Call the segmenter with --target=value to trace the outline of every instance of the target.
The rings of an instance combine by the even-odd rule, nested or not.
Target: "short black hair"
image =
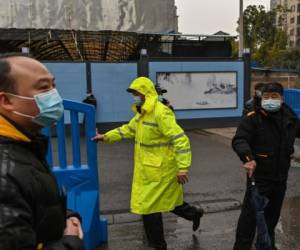
[[[14,78],[10,75],[11,67],[9,60],[7,60],[8,58],[15,57],[31,57],[30,55],[21,53],[6,53],[4,54],[0,54],[0,91],[8,92],[13,93],[15,92],[15,82]]]
[[[271,83],[266,83],[263,88],[262,91],[262,93],[269,92],[274,92],[279,93],[282,97],[284,90],[283,86],[280,83],[276,82],[269,82]]]

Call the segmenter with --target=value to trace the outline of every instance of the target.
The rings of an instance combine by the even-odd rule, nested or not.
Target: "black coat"
[[[83,249],[83,242],[76,236],[63,236],[67,214],[66,215],[65,197],[61,196],[55,179],[49,170],[45,159],[47,148],[47,138],[41,136],[35,137],[31,143],[18,141],[4,137],[0,137],[0,250],[37,249],[38,243],[43,243],[43,249],[48,250],[78,249]]]
[[[261,109],[248,113],[242,120],[232,141],[232,147],[244,163],[251,160],[255,160],[257,164],[255,175],[256,179],[261,179],[279,181],[286,181],[288,176],[288,171],[290,167],[290,161],[294,151],[294,145],[295,137],[300,137],[300,130],[299,121],[296,114],[286,105],[284,103],[280,111],[275,113],[268,113]]]
[[[256,96],[250,99],[245,103],[243,111],[243,115],[247,115],[250,112],[255,111],[261,108],[261,98]]]

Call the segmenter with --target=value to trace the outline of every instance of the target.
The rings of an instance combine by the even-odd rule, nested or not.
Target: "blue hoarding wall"
[[[127,121],[134,116],[131,110],[131,106],[133,102],[133,98],[126,90],[130,84],[137,76],[137,63],[91,63],[92,85],[93,93],[97,99],[98,105],[96,117],[97,122],[122,122]],[[243,105],[243,95],[244,91],[243,82],[244,77],[242,61],[212,62],[150,62],[150,77],[155,83],[157,79],[157,72],[236,72],[237,78],[237,87],[238,95],[236,108],[220,109],[186,110],[176,111],[177,119],[213,118],[239,117],[242,113]],[[45,63],[56,78],[57,87],[63,98],[72,100],[81,101],[86,97],[86,70],[85,63]]]
[[[65,99],[69,99],[78,101],[82,101],[86,95],[86,78],[85,63],[45,63],[45,64],[53,75],[55,76],[56,80],[56,84],[57,88],[61,95]]]
[[[137,67],[136,63],[94,63],[91,65],[92,75],[92,81],[93,91],[98,103],[97,118],[97,122],[118,122],[127,121],[134,115],[131,110],[131,106],[133,102],[132,96],[126,90],[131,82],[137,77]]]
[[[56,86],[59,92],[63,99],[67,99],[81,102],[85,98],[86,94],[86,63],[44,63],[55,77]],[[70,115],[66,113],[65,119],[65,123],[70,123]],[[82,116],[80,116],[81,121],[82,120]]]

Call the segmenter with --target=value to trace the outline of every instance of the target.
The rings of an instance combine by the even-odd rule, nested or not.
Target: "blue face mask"
[[[144,103],[143,102],[142,99],[138,96],[133,96],[134,101],[135,105],[140,106]]]
[[[264,98],[261,102],[261,104],[262,108],[266,110],[266,111],[273,112],[279,111],[281,107],[281,100],[275,99],[265,99],[264,101]]]
[[[14,113],[25,117],[31,118],[33,122],[43,127],[50,127],[54,125],[62,116],[64,111],[63,103],[62,99],[56,89],[52,89],[52,90],[42,93],[35,95],[32,97],[21,96],[8,93],[7,94],[23,99],[30,100],[34,100],[39,108],[40,112],[38,115],[34,116],[29,115],[16,111],[14,111]]]

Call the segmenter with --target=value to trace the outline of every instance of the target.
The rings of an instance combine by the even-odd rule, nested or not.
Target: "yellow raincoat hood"
[[[158,100],[158,95],[155,89],[154,83],[148,78],[146,77],[139,77],[133,81],[127,90],[130,93],[133,89],[134,90],[145,96],[145,101],[141,108],[142,109],[142,113],[146,112],[147,113],[151,112],[153,109],[157,100]],[[133,105],[133,111],[136,112],[136,105]]]

